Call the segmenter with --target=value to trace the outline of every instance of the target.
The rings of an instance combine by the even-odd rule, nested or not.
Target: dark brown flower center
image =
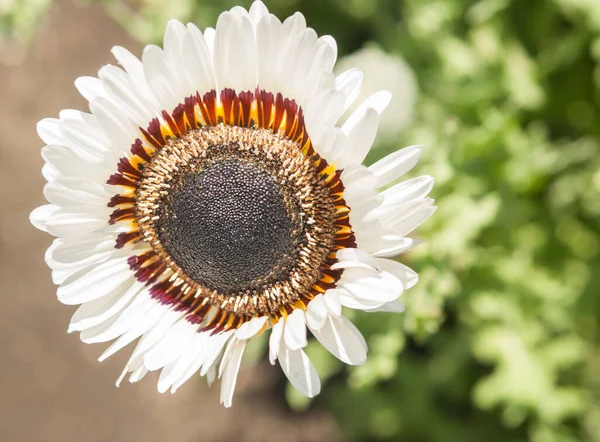
[[[302,239],[300,210],[297,204],[286,203],[284,192],[270,172],[260,165],[247,159],[224,156],[199,166],[201,170],[188,170],[177,177],[171,185],[169,193],[161,202],[156,225],[158,236],[165,250],[179,267],[193,280],[207,287],[221,292],[238,293],[287,278],[297,259],[298,246]],[[212,150],[221,150],[224,146],[214,146]]]

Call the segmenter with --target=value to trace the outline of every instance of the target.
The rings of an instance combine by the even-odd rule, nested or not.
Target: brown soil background
[[[109,51],[117,43],[140,55],[141,47],[98,6],[77,7],[69,1],[60,1],[51,8],[23,62],[15,66],[0,66],[0,199],[2,203],[0,214],[0,313],[0,352],[3,361],[0,371],[0,442],[32,441],[91,442],[144,441],[335,441],[340,439],[339,432],[328,413],[318,409],[297,415],[287,408],[281,391],[279,369],[263,362],[253,367],[242,367],[232,409],[225,409],[219,405],[218,385],[209,390],[200,378],[193,378],[175,395],[160,395],[156,390],[156,372],[137,384],[124,383],[118,390],[113,384],[128,357],[127,350],[100,364],[96,360],[106,345],[83,345],[76,334],[66,335],[67,324],[75,308],[59,304],[43,256],[52,239],[48,236],[29,225],[28,213],[43,202],[40,149],[43,144],[36,134],[36,122],[45,117],[55,117],[62,108],[86,109],[86,103],[73,86],[74,79],[83,75],[94,75],[102,64],[115,63]]]

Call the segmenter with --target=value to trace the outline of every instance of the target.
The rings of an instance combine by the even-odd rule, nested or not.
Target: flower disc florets
[[[234,312],[249,314],[278,312],[280,307],[298,301],[302,292],[308,292],[320,276],[322,265],[326,262],[335,238],[335,204],[325,177],[318,172],[310,158],[302,154],[298,144],[268,130],[225,126],[221,125],[191,131],[179,138],[170,141],[142,169],[142,176],[135,194],[135,214],[145,239],[168,265],[175,276],[173,283],[186,285],[186,295],[195,299],[207,297],[215,304]]]

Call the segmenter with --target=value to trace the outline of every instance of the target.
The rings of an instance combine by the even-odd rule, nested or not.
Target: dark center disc
[[[223,159],[216,160],[199,171],[183,172],[172,184],[168,194],[162,201],[156,226],[159,239],[166,252],[188,277],[211,289],[233,294],[287,277],[294,263],[300,221],[284,198],[284,193],[272,176],[260,166],[242,159]]]

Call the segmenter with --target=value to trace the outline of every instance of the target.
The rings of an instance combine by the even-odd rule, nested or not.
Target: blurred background
[[[277,367],[271,367],[261,356],[260,342],[241,372],[232,410],[218,406],[218,388],[207,389],[202,380],[190,381],[174,396],[156,393],[154,378],[118,389],[112,386],[128,356],[124,352],[99,365],[96,361],[103,348],[81,344],[77,336],[65,334],[72,309],[58,304],[43,257],[51,238],[31,228],[27,213],[42,203],[41,142],[34,131],[36,122],[65,108],[86,109],[72,82],[77,76],[94,75],[101,64],[114,63],[108,49],[119,43],[139,55],[144,43],[160,43],[166,22],[172,17],[213,27],[220,11],[249,1],[211,0],[134,0],[130,1],[0,0],[0,278],[3,287],[0,299],[0,347],[4,362],[0,370],[0,441],[280,441],[553,442],[600,441],[600,0],[266,0],[267,6],[282,19],[299,9],[319,34],[332,34],[339,44],[339,71],[355,65],[366,72],[365,95],[383,87],[395,95],[381,122],[381,132],[369,163],[407,144],[426,144],[427,150],[415,173],[435,175],[438,212],[417,233],[428,242],[402,259],[421,273],[421,282],[403,296],[407,306],[405,314],[352,315],[370,343],[370,357],[363,367],[345,367],[312,342],[307,349],[325,383],[321,395],[311,402],[293,393]]]

